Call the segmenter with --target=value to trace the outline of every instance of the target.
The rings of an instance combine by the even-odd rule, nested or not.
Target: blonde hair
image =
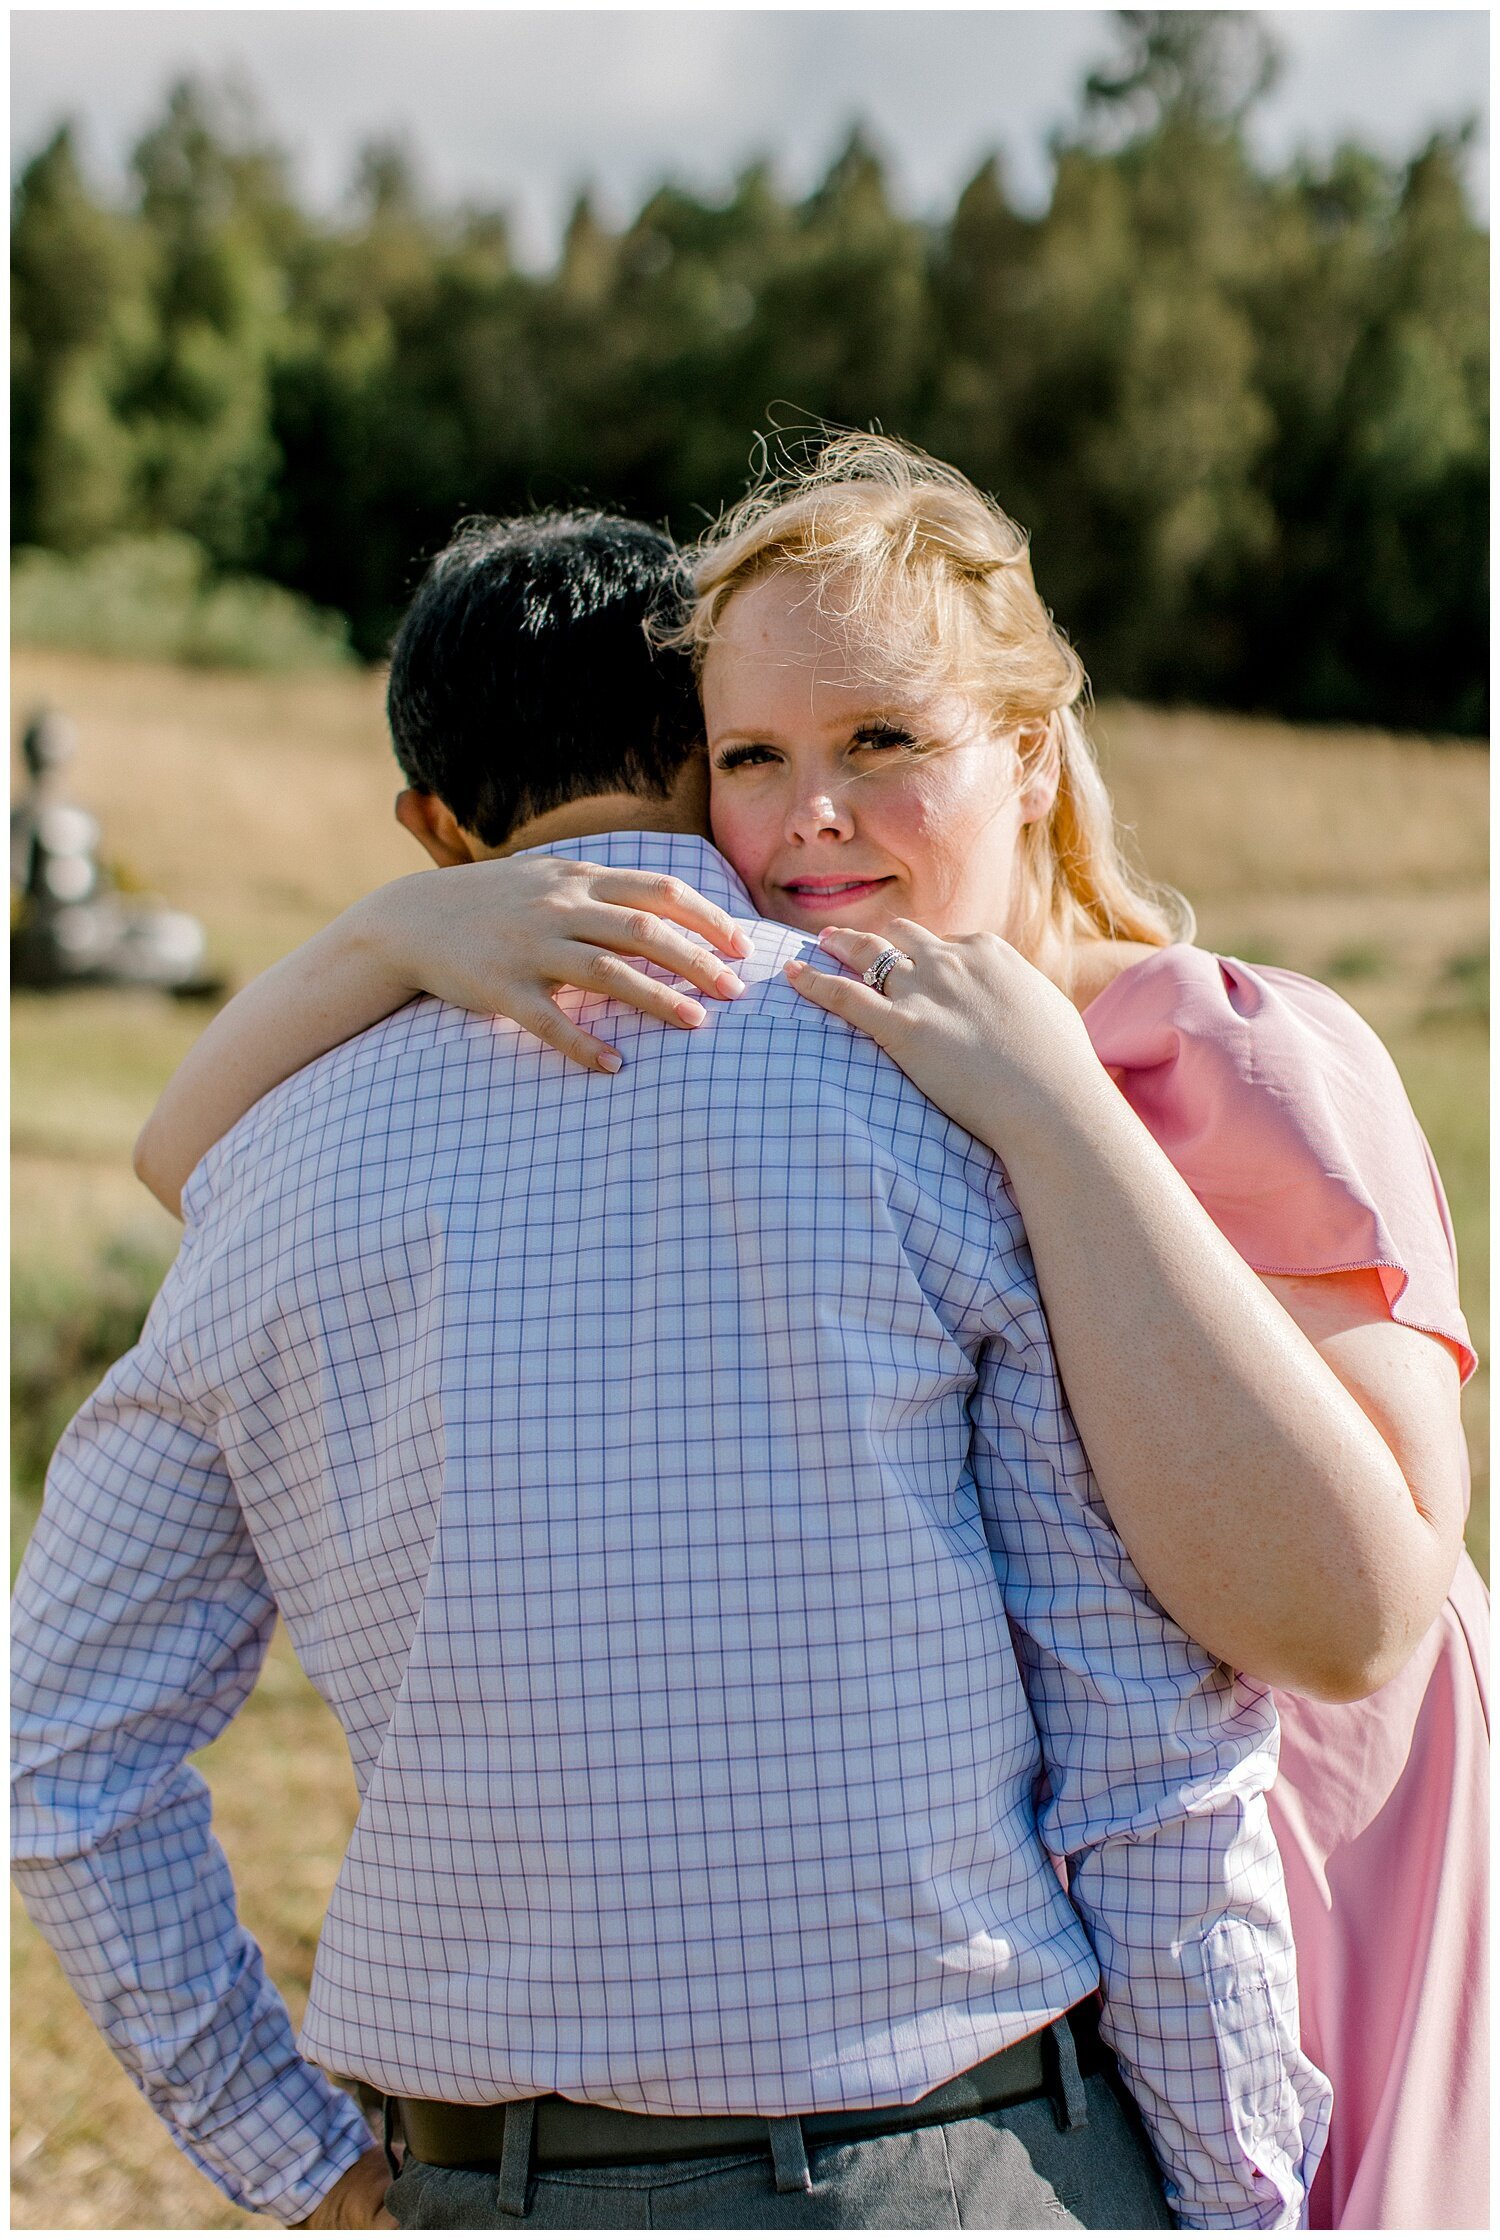
[[[695,601],[671,641],[690,652],[700,673],[725,609],[737,592],[776,570],[806,577],[818,614],[833,618],[882,684],[962,689],[997,728],[1017,732],[1023,779],[1054,762],[1059,780],[1050,814],[1022,828],[1019,906],[1011,934],[1023,951],[1038,955],[1050,936],[1066,949],[1080,936],[1128,939],[1161,946],[1192,937],[1192,913],[1182,896],[1144,881],[1122,853],[1115,816],[1079,711],[1088,691],[1084,668],[1035,591],[1025,533],[962,474],[889,437],[851,432],[829,436],[810,459],[770,468],[700,541],[691,570]]]

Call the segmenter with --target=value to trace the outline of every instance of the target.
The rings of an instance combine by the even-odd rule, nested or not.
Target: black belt
[[[573,2101],[555,2094],[491,2105],[471,2106],[397,2096],[390,2102],[409,2152],[422,2163],[474,2169],[499,2169],[507,2158],[507,2116],[525,2111],[530,2167],[580,2167],[699,2157],[767,2148],[778,2144],[772,2128],[799,2124],[804,2138],[813,2141],[866,2136],[977,2115],[1049,2093],[1057,2099],[1059,2120],[1068,2129],[1087,2120],[1081,2076],[1098,2072],[1110,2060],[1097,2035],[1097,2000],[1090,1998],[1053,2023],[988,2058],[913,2102],[868,2108],[812,2111],[798,2117],[650,2115]],[[509,2134],[513,2143],[518,2126],[512,2117]]]

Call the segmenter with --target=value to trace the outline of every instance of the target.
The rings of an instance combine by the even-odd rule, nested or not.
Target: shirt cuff
[[[299,2057],[221,2123],[198,2122],[192,2137],[179,2140],[187,2154],[228,2196],[242,2206],[291,2226],[308,2217],[340,2178],[375,2142],[357,2103],[328,2082],[323,2073]]]

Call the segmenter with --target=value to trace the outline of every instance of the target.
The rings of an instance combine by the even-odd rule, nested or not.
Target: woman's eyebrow
[[[894,709],[888,704],[878,704],[849,713],[841,711],[822,719],[821,728],[828,732],[852,733],[864,727],[879,725],[906,730],[912,729],[913,719],[910,712]],[[784,739],[779,727],[773,724],[759,725],[734,724],[708,733],[709,749],[722,745],[744,743],[782,745]]]

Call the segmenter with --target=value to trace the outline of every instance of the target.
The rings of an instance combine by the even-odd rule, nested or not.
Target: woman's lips
[[[862,901],[891,883],[891,878],[887,875],[869,878],[785,883],[780,890],[794,906],[806,912],[847,908]]]

